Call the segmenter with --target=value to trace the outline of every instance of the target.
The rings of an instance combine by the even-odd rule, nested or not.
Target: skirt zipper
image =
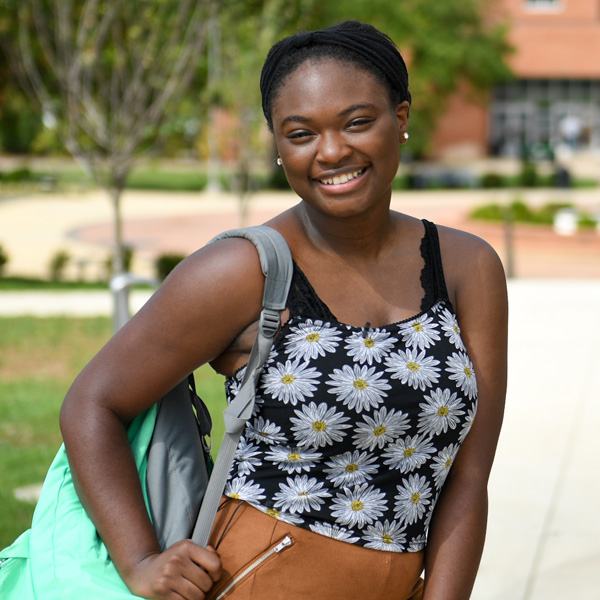
[[[226,588],[217,596],[216,600],[220,600],[238,583],[250,574],[254,570],[270,557],[279,552],[292,545],[292,539],[290,536],[286,536],[283,540],[243,570],[238,576],[234,578]]]

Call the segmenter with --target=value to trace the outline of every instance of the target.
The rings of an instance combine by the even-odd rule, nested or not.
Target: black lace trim
[[[431,241],[428,227],[425,224],[425,233],[421,239],[420,252],[424,262],[424,265],[421,271],[420,278],[421,285],[424,291],[424,295],[421,302],[421,312],[425,311],[436,303],[436,285],[433,267]]]
[[[337,320],[328,307],[319,297],[301,269],[294,260],[293,267],[293,275],[290,290],[288,297],[288,306],[291,316],[299,316],[322,320],[324,322],[335,322]]]
[[[421,276],[421,283],[425,293],[421,306],[422,310],[426,310],[440,300],[449,300],[443,269],[439,239],[437,227],[432,223],[424,219],[422,221],[425,228],[425,235],[421,242],[421,254],[425,263]]]
[[[421,311],[425,312],[438,301],[448,299],[442,266],[438,234],[435,225],[429,221],[423,220],[425,231],[420,243],[420,252],[424,262],[420,277],[421,286],[425,292],[421,302]],[[329,308],[319,297],[299,266],[294,262],[293,276],[288,299],[288,308],[292,316],[298,316],[317,319],[327,322],[336,322],[337,320]]]

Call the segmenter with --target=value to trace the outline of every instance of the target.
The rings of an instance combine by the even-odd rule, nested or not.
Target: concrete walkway
[[[600,419],[600,279],[516,279],[508,283],[511,307],[510,324],[509,384],[505,422],[490,485],[490,513],[487,543],[472,600],[600,600],[600,520],[597,515],[600,504],[600,484],[598,462],[600,446],[596,429]],[[0,315],[37,314],[74,314],[78,315],[111,314],[111,300],[109,292],[44,293],[4,292],[0,294]],[[84,216],[91,227],[99,215],[88,214],[67,198],[61,220],[41,198],[36,206],[40,213],[17,213],[17,201],[0,203],[0,241],[4,241],[7,210],[23,224],[32,223],[38,235],[43,230],[36,217],[47,220],[45,224],[59,243],[84,243],[73,237],[72,230],[83,227]],[[214,204],[190,204],[191,198],[175,197],[169,211],[151,198],[144,201],[141,196],[129,203],[136,206],[136,218],[141,218],[145,209],[147,218],[183,216],[204,211],[210,221],[214,215]],[[284,208],[290,197],[262,198],[257,215]],[[235,203],[221,205],[219,211],[237,227]],[[424,217],[435,218],[435,198],[422,197]],[[148,298],[148,292],[133,292],[131,305],[135,311]],[[418,210],[417,201],[409,198],[406,204],[410,210]],[[450,220],[452,207],[447,204],[440,205]],[[26,242],[34,246],[36,233],[31,233]],[[88,209],[99,206],[97,199],[88,203]],[[93,243],[85,242],[85,249],[98,248]],[[107,201],[103,218],[110,215]],[[23,202],[21,208],[34,206]]]

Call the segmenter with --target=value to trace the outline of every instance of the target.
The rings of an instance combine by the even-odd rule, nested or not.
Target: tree
[[[15,35],[5,29],[3,33],[3,46],[14,71],[18,73],[25,88],[55,122],[67,148],[99,185],[108,191],[114,208],[114,272],[123,272],[123,246],[121,216],[121,196],[129,173],[135,162],[157,138],[161,124],[184,92],[202,60],[210,14],[216,6],[215,0],[19,0],[8,0],[3,7],[4,22],[16,20]]]
[[[223,49],[224,70],[221,85],[221,97],[232,107],[240,104],[255,110],[256,124],[260,123],[258,85],[261,67],[269,47],[280,38],[302,29],[319,29],[346,19],[355,19],[371,23],[386,32],[396,43],[408,63],[413,106],[411,113],[411,148],[420,156],[426,152],[431,134],[449,96],[456,91],[458,84],[464,79],[475,91],[484,91],[497,82],[511,76],[505,60],[511,49],[506,40],[506,28],[488,19],[493,0],[457,0],[445,2],[438,0],[347,0],[335,3],[312,0],[232,0],[219,12],[223,30],[229,33]]]

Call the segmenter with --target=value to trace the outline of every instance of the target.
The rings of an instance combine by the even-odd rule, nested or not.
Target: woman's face
[[[330,59],[307,60],[286,78],[273,103],[272,115],[275,140],[290,185],[303,200],[320,212],[339,217],[359,216],[376,205],[389,205],[392,183],[397,171],[399,160],[399,150],[408,121],[408,102],[393,106],[388,89],[369,73],[353,64]]]

